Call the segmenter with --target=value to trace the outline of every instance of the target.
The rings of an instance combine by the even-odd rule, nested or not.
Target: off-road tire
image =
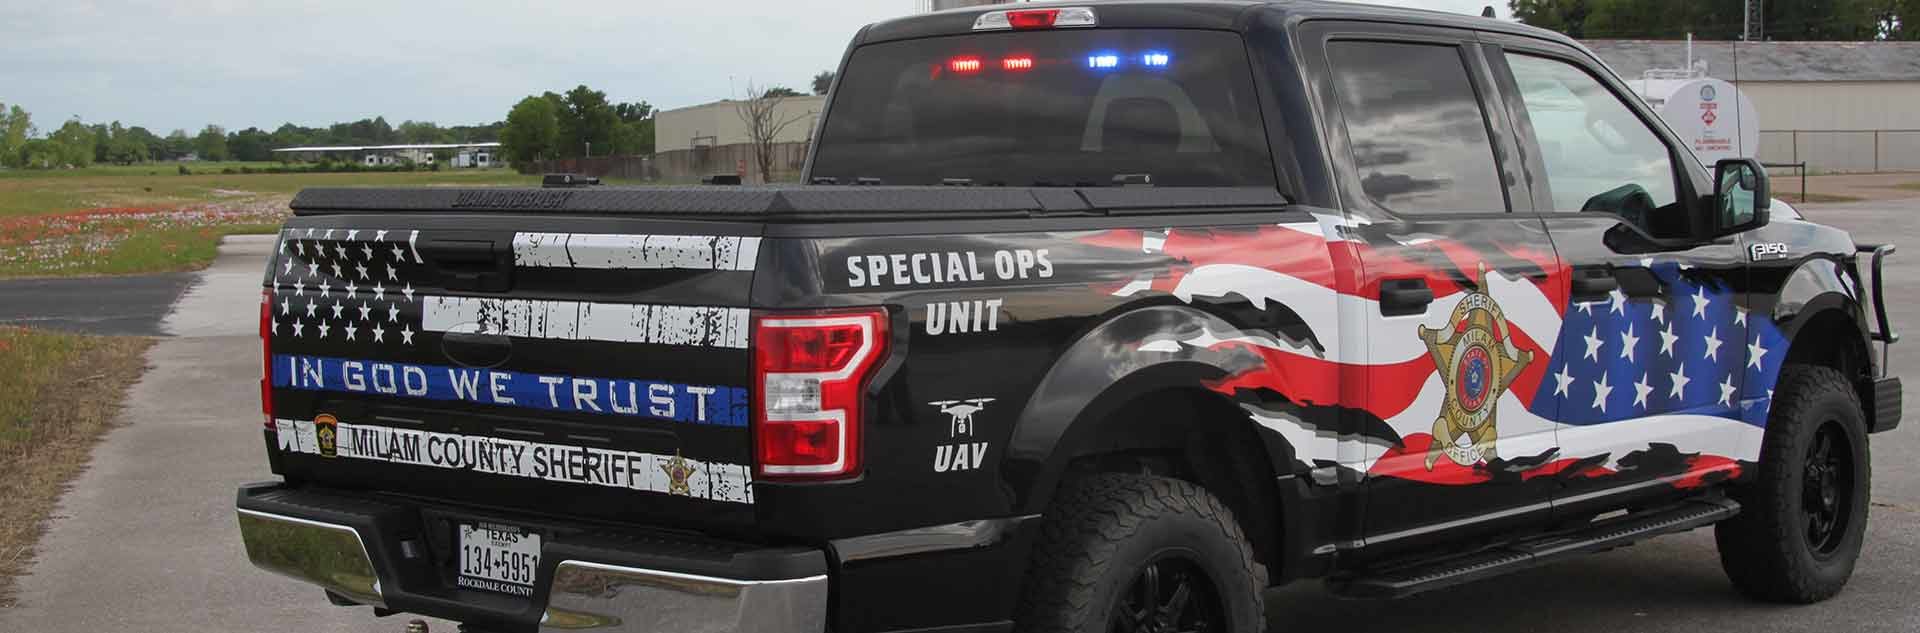
[[[1731,491],[1742,506],[1741,514],[1716,526],[1715,534],[1724,573],[1740,592],[1754,599],[1769,602],[1807,604],[1829,599],[1840,592],[1850,577],[1861,550],[1870,496],[1870,462],[1866,429],[1859,397],[1841,373],[1829,367],[1789,364],[1782,369],[1773,399],[1757,474]],[[1847,447],[1831,449],[1850,460],[1851,486],[1844,496],[1844,509],[1834,514],[1843,518],[1828,552],[1822,555],[1810,540],[1810,523],[1804,507],[1808,454],[1819,432],[1827,423],[1836,423]]]
[[[1265,626],[1262,593],[1267,586],[1267,569],[1257,562],[1242,529],[1227,506],[1203,488],[1187,481],[1157,476],[1129,474],[1095,474],[1067,484],[1044,516],[1015,628],[1024,633],[1109,633],[1117,601],[1133,596],[1130,588],[1151,562],[1172,556],[1187,558],[1211,584],[1224,626],[1218,633],[1258,633]]]

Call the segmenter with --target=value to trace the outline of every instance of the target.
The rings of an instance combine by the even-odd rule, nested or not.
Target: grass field
[[[10,605],[13,579],[32,557],[32,547],[65,484],[85,467],[91,447],[111,426],[127,386],[137,379],[144,368],[144,351],[151,341],[143,338],[95,337],[0,325],[0,401],[0,474],[0,550],[0,609]]]
[[[228,163],[159,163],[129,166],[100,166],[69,170],[20,170],[0,171],[0,217],[55,213],[99,207],[139,207],[172,206],[273,195],[289,195],[305,187],[329,186],[505,185],[538,183],[538,177],[521,175],[506,169],[298,174],[222,174],[222,169],[265,168],[278,163]],[[177,165],[186,165],[194,175],[178,175]]]
[[[218,238],[230,234],[271,232],[288,216],[287,203],[298,189],[322,186],[477,186],[537,184],[538,178],[503,169],[295,174],[221,173],[226,170],[262,169],[279,163],[161,163],[51,171],[0,170],[0,277],[24,277],[123,274],[199,269],[212,259]],[[179,166],[185,165],[193,174],[179,175]]]

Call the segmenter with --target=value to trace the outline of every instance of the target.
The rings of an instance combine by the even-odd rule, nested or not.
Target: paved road
[[[256,570],[244,558],[232,509],[234,489],[241,483],[268,478],[259,432],[258,380],[259,360],[255,313],[261,264],[271,247],[271,236],[229,237],[213,267],[195,276],[196,282],[152,333],[172,334],[149,351],[150,371],[130,389],[122,426],[112,431],[94,453],[92,463],[61,501],[35,566],[22,581],[19,607],[0,611],[0,632],[101,633],[129,631],[260,632],[280,633],[400,631],[404,618],[375,619],[369,609],[329,607],[318,589]],[[435,623],[435,631],[454,631],[450,624]]]
[[[166,273],[160,274],[119,277],[10,280],[0,281],[0,324],[19,325],[99,334],[152,336],[161,334],[160,321],[196,277],[195,273]],[[256,265],[251,275],[257,280],[262,273]]]
[[[38,563],[22,584],[21,607],[0,612],[0,631],[70,632],[165,631],[366,632],[399,630],[401,619],[374,620],[368,610],[327,607],[316,590],[251,569],[238,546],[230,499],[235,486],[267,472],[255,429],[258,362],[252,315],[257,270],[266,246],[256,241],[227,244],[219,261],[179,303],[160,329],[181,335],[164,340],[149,352],[153,370],[132,388],[125,420],[95,452],[93,464],[62,502]],[[1802,631],[1920,631],[1920,602],[1914,599],[1920,568],[1920,418],[1920,407],[1909,397],[1906,428],[1874,438],[1874,507],[1865,554],[1845,594],[1826,604],[1797,608],[1756,605],[1737,597],[1720,574],[1709,531],[1698,531],[1528,572],[1391,603],[1334,600],[1310,582],[1278,590],[1269,595],[1271,629],[1409,633],[1599,632]],[[1920,200],[1808,207],[1810,216],[1866,235],[1895,237],[1915,251],[1895,261],[1887,279],[1890,297],[1920,297]],[[1894,317],[1903,331],[1920,333],[1920,302],[1898,300]],[[1920,347],[1896,353],[1896,372],[1920,377]]]

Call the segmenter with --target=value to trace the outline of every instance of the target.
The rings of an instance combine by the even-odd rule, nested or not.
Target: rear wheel
[[[1191,482],[1149,475],[1099,474],[1069,484],[1047,514],[1023,601],[1017,630],[1029,633],[1252,633],[1262,630],[1266,569],[1254,560],[1252,550],[1233,515],[1219,499]]]
[[[1789,365],[1782,370],[1776,389],[1757,477],[1733,491],[1742,505],[1742,514],[1715,527],[1724,572],[1741,592],[1758,600],[1802,604],[1822,601],[1839,593],[1848,580],[1862,548],[1870,487],[1869,453],[1864,420],[1857,395],[1840,372],[1826,367]]]

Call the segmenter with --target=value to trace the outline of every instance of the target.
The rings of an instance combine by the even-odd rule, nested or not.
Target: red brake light
[[[841,324],[789,328],[782,330],[779,336],[765,336],[761,341],[766,347],[759,350],[758,362],[762,370],[777,372],[817,372],[838,370],[862,350],[864,327],[859,323],[839,323]]]
[[[1064,7],[1060,8],[992,11],[980,14],[976,19],[972,29],[976,31],[988,30],[1091,27],[1098,25],[1097,18],[1092,8],[1086,7]]]
[[[1032,57],[1010,57],[1002,59],[1002,66],[1004,70],[1011,71],[1023,71],[1031,69],[1034,63]]]
[[[753,322],[755,363],[754,434],[756,477],[766,479],[836,479],[858,475],[860,467],[860,442],[866,386],[888,351],[887,316],[882,308],[800,314],[757,314]]]
[[[982,66],[980,59],[976,57],[954,57],[948,61],[949,70],[955,73],[965,74],[978,72]]]
[[[1007,19],[1012,29],[1052,28],[1060,9],[1040,9],[1038,10],[1016,10],[1007,12]]]
[[[259,320],[259,331],[262,354],[262,370],[260,384],[260,396],[265,428],[270,430],[275,428],[272,400],[272,358],[271,341],[273,326],[271,314],[273,294],[273,290],[263,290],[260,303]]]

